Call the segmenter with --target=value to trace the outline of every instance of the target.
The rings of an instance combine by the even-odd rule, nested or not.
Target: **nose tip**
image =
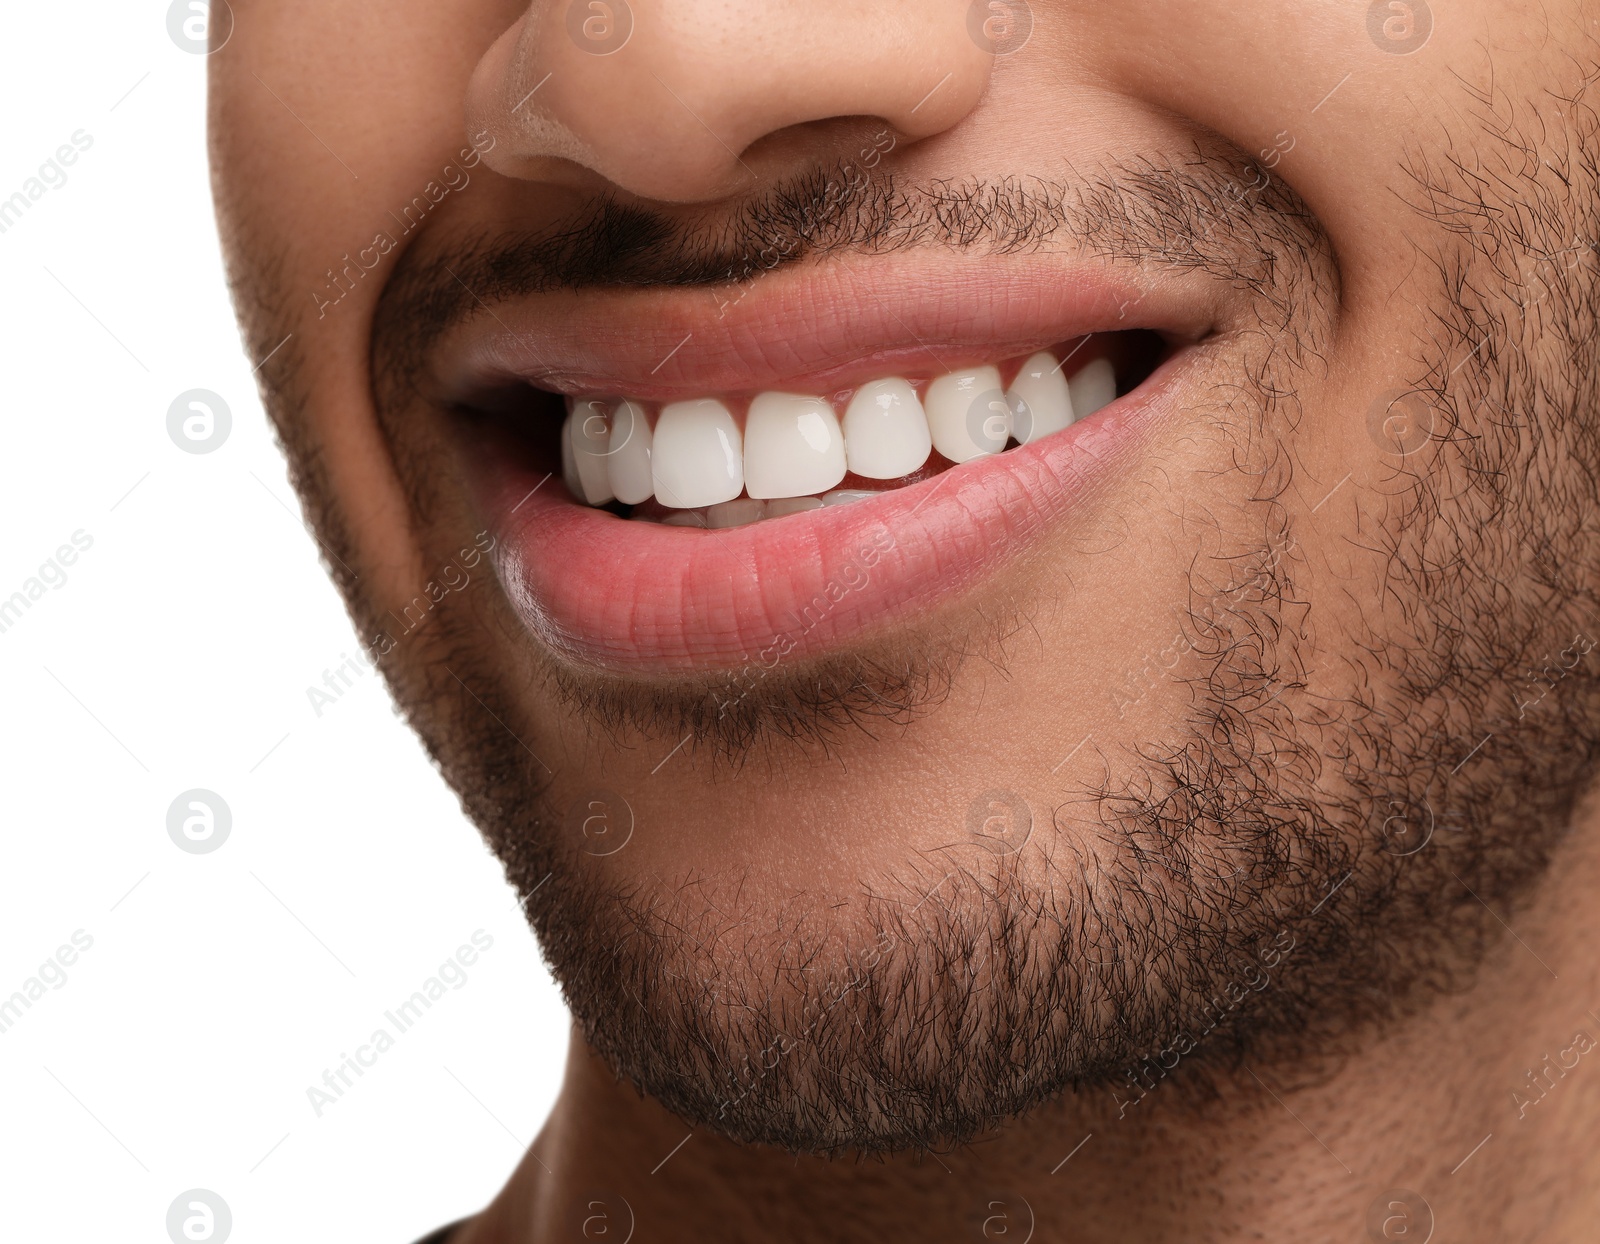
[[[907,142],[935,135],[954,126],[973,109],[988,82],[994,51],[971,32],[965,0],[536,0],[481,58],[468,89],[469,132],[490,131],[497,139],[485,162],[506,176],[571,184],[601,180],[639,198],[668,202],[708,201],[748,189],[766,173],[826,155],[828,122],[846,118],[878,118]]]

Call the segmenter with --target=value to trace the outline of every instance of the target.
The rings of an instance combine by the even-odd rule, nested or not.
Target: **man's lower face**
[[[704,114],[678,131],[683,160],[599,137],[569,148],[548,137],[584,102],[648,129],[651,108],[573,89],[527,122],[545,61],[581,84],[592,65],[537,38],[546,5],[390,48],[407,89],[380,122],[332,99],[276,14],[217,62],[214,135],[224,224],[257,355],[295,334],[262,373],[307,501],[372,655],[514,882],[586,1037],[622,1074],[691,1122],[794,1149],[903,1148],[968,1139],[1070,1088],[1116,1086],[1151,1058],[1195,1083],[1241,1059],[1317,1058],[1467,976],[1488,939],[1485,914],[1534,885],[1589,774],[1597,736],[1594,588],[1596,127],[1584,86],[1596,48],[1573,24],[1559,54],[1508,51],[1492,79],[1479,42],[1510,10],[1453,6],[1418,52],[1284,4],[1256,16],[1285,39],[1265,53],[1204,5],[1138,16],[1035,3],[1028,45],[980,66],[988,85],[933,131],[868,74],[823,118],[771,105],[771,131],[709,149]],[[251,133],[272,115],[252,76],[317,101],[318,134],[379,188],[336,190]],[[784,98],[805,57],[777,53],[770,68],[715,66],[736,113]],[[965,5],[902,21],[936,44]],[[641,3],[635,41],[678,39]],[[263,189],[280,177],[305,191],[294,207]],[[841,25],[838,55],[866,57]]]

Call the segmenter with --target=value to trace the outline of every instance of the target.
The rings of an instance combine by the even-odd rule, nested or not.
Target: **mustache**
[[[467,265],[495,293],[624,286],[640,288],[713,285],[750,279],[760,272],[811,257],[842,251],[873,253],[930,245],[1012,252],[1042,245],[1059,233],[1068,216],[1064,187],[1033,179],[908,186],[891,177],[866,178],[848,164],[799,176],[740,204],[712,221],[684,221],[655,210],[603,197],[576,219],[545,235],[508,239],[472,258]]]
[[[1179,157],[1142,157],[1101,166],[1084,176],[917,181],[848,162],[811,169],[728,206],[686,215],[600,196],[551,229],[423,239],[403,253],[378,305],[373,338],[381,360],[403,367],[459,321],[503,301],[565,290],[736,285],[782,267],[842,253],[881,254],[921,247],[996,254],[1071,250],[1102,261],[1201,270],[1267,296],[1310,268],[1326,269],[1333,249],[1315,216],[1288,185],[1232,146],[1199,144]]]

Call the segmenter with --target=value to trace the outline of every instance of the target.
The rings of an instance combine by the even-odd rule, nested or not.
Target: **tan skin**
[[[431,531],[413,510],[375,417],[368,345],[387,264],[319,318],[325,269],[360,245],[477,135],[494,135],[471,192],[455,196],[427,227],[463,235],[488,222],[543,222],[581,197],[607,191],[648,205],[713,206],[890,128],[899,172],[917,179],[999,177],[1139,150],[1172,150],[1206,130],[1274,168],[1314,213],[1338,257],[1337,332],[1298,396],[1304,416],[1287,439],[1297,472],[1287,496],[1321,641],[1336,646],[1377,590],[1383,562],[1363,534],[1382,519],[1387,463],[1364,421],[1374,393],[1409,380],[1421,306],[1438,297],[1437,274],[1416,262],[1422,223],[1398,193],[1404,156],[1462,121],[1460,82],[1494,79],[1516,98],[1567,82],[1590,49],[1580,5],[1473,0],[1434,3],[1431,40],[1410,56],[1376,47],[1358,10],[1292,0],[1114,5],[1034,0],[1034,36],[1021,54],[992,58],[969,38],[961,2],[637,0],[635,41],[623,55],[590,57],[565,37],[561,4],[235,0],[236,33],[212,62],[212,138],[221,222],[254,356],[295,332],[295,375],[268,388],[304,394],[290,438],[313,448],[365,597],[379,613],[416,597],[445,545],[471,542],[471,527]],[[973,1147],[855,1162],[739,1145],[681,1121],[619,1080],[579,1033],[555,1111],[502,1192],[454,1244],[506,1244],[575,1238],[644,1240],[1019,1239],[1112,1240],[1361,1239],[1381,1193],[1409,1188],[1430,1203],[1438,1240],[1572,1240],[1591,1234],[1600,1180],[1593,1144],[1600,1078],[1586,1057],[1520,1118],[1510,1092],[1581,1029],[1600,1037],[1600,974],[1592,953],[1600,872],[1593,808],[1581,808],[1554,864],[1488,954],[1470,987],[1364,1039],[1308,1084],[1292,1065],[1230,1070],[1206,1111],[1181,1110],[1159,1091],[1120,1118],[1103,1091],[1042,1106]],[[1080,736],[1158,736],[1182,709],[1180,682],[1166,681],[1124,717],[1096,693],[1169,639],[1187,568],[1220,515],[1244,511],[1221,444],[1169,435],[1077,526],[1064,526],[1036,558],[975,589],[957,610],[1025,601],[1031,626],[1009,653],[1028,677],[965,672],[941,707],[905,732],[853,744],[848,757],[793,759],[773,783],[719,780],[712,759],[691,753],[655,774],[667,746],[612,747],[556,699],[529,692],[516,722],[529,747],[559,771],[557,801],[598,782],[633,792],[643,836],[612,864],[626,882],[713,868],[731,853],[743,866],[743,902],[775,901],[800,889],[844,902],[861,878],[939,844],[938,811],[992,784],[1056,805],[1094,775],[1059,759]],[[1238,291],[1195,283],[1195,303],[1217,325],[1248,322]],[[483,640],[499,669],[522,670],[536,638]],[[885,827],[871,837],[838,831],[851,822]],[[408,661],[433,657],[423,634]]]

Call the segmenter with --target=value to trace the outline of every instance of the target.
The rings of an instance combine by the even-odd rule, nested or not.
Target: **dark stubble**
[[[1468,977],[1491,939],[1484,904],[1504,910],[1541,876],[1592,771],[1600,721],[1596,666],[1597,311],[1596,126],[1586,103],[1473,98],[1480,124],[1397,169],[1395,189],[1415,206],[1417,256],[1436,293],[1418,319],[1411,418],[1427,425],[1424,440],[1396,426],[1388,476],[1363,499],[1363,541],[1383,571],[1336,629],[1309,593],[1287,489],[1298,394],[1332,342],[1339,273],[1318,223],[1291,193],[1253,168],[1224,151],[1111,167],[1083,179],[908,188],[881,177],[841,205],[818,207],[833,173],[802,180],[713,231],[687,231],[639,211],[602,203],[562,234],[407,255],[381,306],[373,350],[380,415],[424,532],[443,505],[415,430],[426,421],[408,363],[465,308],[461,288],[486,299],[557,285],[690,284],[754,277],[763,247],[789,238],[781,262],[826,262],[829,252],[937,244],[1020,250],[1060,237],[1107,261],[1201,269],[1252,291],[1260,321],[1214,386],[1214,429],[1235,464],[1233,538],[1194,560],[1184,644],[1192,651],[1187,713],[1176,741],[1103,750],[1103,779],[1055,809],[1032,809],[1038,826],[1024,850],[919,858],[864,885],[847,922],[796,897],[754,910],[709,907],[694,881],[616,887],[584,864],[541,768],[517,739],[528,717],[487,634],[516,630],[504,601],[445,600],[435,622],[449,657],[422,663],[403,649],[384,665],[398,698],[507,870],[586,1038],[622,1075],[686,1119],[736,1138],[810,1151],[895,1150],[963,1142],[1066,1090],[1124,1090],[1137,1068],[1176,1066],[1193,1093],[1240,1060],[1313,1060]],[[715,679],[651,695],[530,664],[526,682],[594,726],[672,741],[688,725],[706,750],[736,765],[759,753],[779,764],[785,747],[841,747],[873,713],[907,719],[931,710],[961,664],[947,637],[919,649],[847,655],[729,702]],[[323,536],[339,548],[338,504],[318,486],[315,457],[278,412]],[[345,588],[359,623],[382,627],[353,581]]]

